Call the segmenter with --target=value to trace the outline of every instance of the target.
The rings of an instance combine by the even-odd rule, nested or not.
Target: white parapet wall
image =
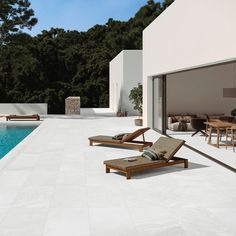
[[[44,115],[48,113],[48,108],[47,103],[0,103],[0,115],[13,114],[21,115],[32,114],[39,114]]]
[[[133,109],[133,105],[129,99],[130,90],[138,85],[138,83],[142,83],[142,50],[124,50],[118,54],[110,63],[110,74],[109,81],[110,79],[109,98],[109,105],[110,109],[114,112],[118,111],[119,107],[124,111],[126,110],[128,113],[128,115],[138,115],[138,113]]]

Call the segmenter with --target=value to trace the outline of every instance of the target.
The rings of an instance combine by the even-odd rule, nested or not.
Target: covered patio
[[[209,132],[207,137],[199,133],[193,136],[194,132],[197,127],[192,127],[191,119],[198,120],[212,121],[221,120],[226,122],[234,126],[236,122],[231,115],[231,111],[235,108],[236,96],[232,94],[228,97],[225,93],[225,88],[234,88],[236,85],[236,66],[235,62],[228,62],[226,63],[218,64],[171,74],[166,76],[166,100],[165,104],[166,116],[166,134],[171,136],[171,137],[184,139],[189,146],[213,158],[217,161],[221,162],[232,167],[236,170],[236,158],[232,148],[231,135],[228,136],[227,150],[226,147],[226,126],[223,125],[220,130],[221,138],[217,149],[217,137],[216,130],[212,135],[211,142],[214,146],[209,145]],[[187,122],[186,125],[185,131],[181,131],[180,122]],[[154,111],[158,112],[158,105],[157,100],[154,100]],[[205,133],[206,127],[204,121],[200,121],[203,123],[201,130]],[[177,117],[179,121],[174,119]]]

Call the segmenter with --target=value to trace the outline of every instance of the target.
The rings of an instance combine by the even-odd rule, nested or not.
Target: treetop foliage
[[[1,43],[5,42],[12,33],[16,33],[21,29],[26,28],[30,29],[37,23],[37,19],[32,16],[34,16],[34,12],[30,7],[31,3],[27,0],[1,0],[0,3],[0,43]]]

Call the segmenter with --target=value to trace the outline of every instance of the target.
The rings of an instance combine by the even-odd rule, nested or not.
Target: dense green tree
[[[30,7],[31,3],[27,0],[1,0],[0,3],[0,43],[2,43],[8,39],[10,35],[17,32],[21,29],[26,28],[30,29],[37,23],[37,19],[32,16],[34,16],[34,12]]]
[[[81,96],[81,107],[107,107],[109,103],[109,63],[121,50],[128,49],[142,49],[142,30],[149,24],[167,8],[174,0],[165,0],[163,4],[150,0],[136,13],[134,17],[125,22],[109,19],[105,25],[96,25],[86,32],[70,31],[66,31],[62,29],[54,28],[48,31],[44,30],[38,35],[34,37],[21,32],[15,33],[22,26],[30,27],[35,23],[32,17],[33,12],[29,9],[29,2],[25,0],[1,0],[0,7],[5,5],[12,8],[5,10],[0,10],[0,27],[0,36],[12,34],[4,44],[0,45],[0,102],[44,102],[48,103],[49,113],[64,113],[64,102],[66,97],[71,96]],[[19,24],[20,20],[19,18],[7,27],[8,23],[3,25],[4,12],[14,12],[13,8],[17,7],[17,4],[23,4],[24,8],[19,11],[23,14],[26,11],[26,21],[23,25]]]

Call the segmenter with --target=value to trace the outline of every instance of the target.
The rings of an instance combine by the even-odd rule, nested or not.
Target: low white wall
[[[229,116],[232,109],[236,108],[236,98],[223,98],[223,88],[230,88],[236,86],[236,66],[233,64],[228,64],[226,65],[216,66],[214,67],[185,72],[167,76],[167,113],[189,113],[193,114],[212,113],[224,113]]]
[[[22,115],[29,114],[40,114],[42,115],[47,114],[47,103],[0,103],[0,113],[1,115],[12,114]]]

